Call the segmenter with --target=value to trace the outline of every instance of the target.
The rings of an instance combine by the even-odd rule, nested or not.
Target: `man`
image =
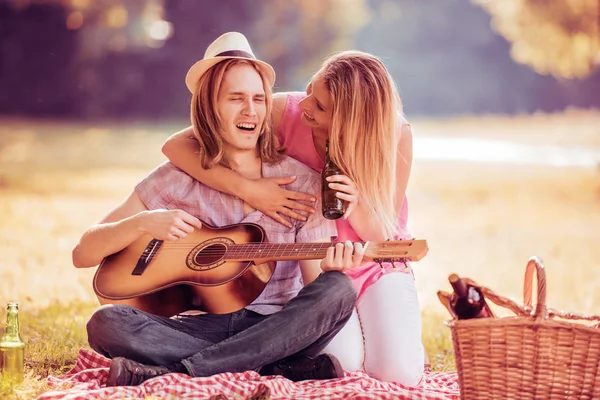
[[[106,386],[135,385],[155,376],[175,372],[198,376],[207,376],[217,373],[256,370],[265,375],[278,374],[293,380],[337,378],[344,374],[335,356],[319,353],[345,324],[355,305],[356,293],[350,280],[342,271],[361,262],[363,250],[359,244],[345,243],[329,248],[325,260],[279,261],[271,280],[257,299],[245,308],[230,314],[179,315],[171,318],[154,315],[122,304],[101,306],[92,316],[87,326],[90,347],[112,359]],[[281,154],[265,116],[270,115],[271,91],[275,76],[271,66],[255,58],[245,37],[232,31],[220,37],[208,47],[203,60],[192,66],[185,80],[193,94],[191,114],[195,133],[201,148],[199,160],[206,168],[219,162],[249,178],[298,176],[290,190],[316,194],[320,188],[318,175],[295,160]],[[98,265],[102,259],[123,249],[145,234],[160,240],[175,241],[202,227],[201,220],[214,226],[222,226],[245,222],[257,223],[265,229],[270,242],[327,242],[336,233],[334,224],[322,218],[316,202],[317,212],[303,221],[293,221],[294,227],[290,229],[255,210],[238,198],[214,190],[193,179],[167,162],[160,166],[141,182],[126,201],[108,214],[100,223],[89,228],[73,251],[73,261],[76,268]]]

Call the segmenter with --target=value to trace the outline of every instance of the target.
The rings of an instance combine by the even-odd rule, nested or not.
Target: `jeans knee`
[[[96,309],[90,318],[87,324],[87,332],[99,330],[115,325],[122,326],[124,320],[129,314],[132,307],[126,305],[116,304],[106,304]]]
[[[355,308],[357,297],[357,291],[351,279],[344,273],[336,271],[332,271],[322,275],[328,281],[327,285],[329,289],[327,294],[328,298],[332,303],[339,304],[344,313],[350,315]]]
[[[124,328],[124,323],[127,319],[131,307],[125,305],[115,304],[108,304],[102,306],[95,310],[86,325],[88,337],[88,342],[91,348],[102,354],[107,353],[106,345],[110,342],[114,341],[114,337]]]

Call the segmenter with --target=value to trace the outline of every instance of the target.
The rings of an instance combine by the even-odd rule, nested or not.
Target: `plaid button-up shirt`
[[[244,202],[235,196],[220,192],[203,184],[168,162],[159,166],[137,185],[135,190],[148,209],[180,209],[213,226],[219,227],[240,223],[256,223],[264,228],[269,242],[274,243],[314,242],[337,235],[335,223],[322,217],[320,195],[320,178],[318,174],[293,158],[286,157],[280,163],[271,165],[262,164],[262,177],[280,177],[297,176],[296,180],[285,188],[290,190],[307,193],[316,197],[317,201],[313,206],[316,210],[316,214],[308,216],[307,221],[289,220],[294,227],[288,228],[256,210],[244,216]],[[279,261],[271,279],[257,299],[245,308],[265,315],[279,311],[291,298],[295,297],[303,285],[298,261]]]

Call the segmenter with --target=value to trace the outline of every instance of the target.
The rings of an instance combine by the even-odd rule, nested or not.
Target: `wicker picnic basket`
[[[570,322],[565,320],[600,321],[600,316],[583,316],[551,309],[546,306],[546,278],[543,264],[539,258],[533,256],[526,265],[523,306],[484,287],[480,287],[485,298],[516,313],[515,317],[469,319],[448,321],[447,325],[451,330],[460,390],[462,399],[522,399],[600,399],[600,329],[580,322]],[[534,310],[532,304],[533,272],[537,272],[537,303]]]

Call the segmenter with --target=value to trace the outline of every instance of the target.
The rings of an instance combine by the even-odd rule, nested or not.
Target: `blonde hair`
[[[391,238],[398,230],[399,203],[396,198],[396,170],[398,161],[399,121],[402,111],[402,104],[395,83],[382,62],[375,56],[357,51],[347,51],[330,56],[323,64],[319,72],[315,75],[322,78],[331,95],[332,113],[329,137],[329,149],[331,158],[356,185],[369,212],[385,230],[387,238]]]
[[[279,143],[271,128],[272,90],[264,74],[257,64],[250,60],[228,59],[216,64],[207,71],[200,77],[191,102],[191,120],[194,130],[194,134],[200,145],[200,160],[203,168],[207,169],[217,164],[230,166],[224,157],[221,121],[217,104],[219,93],[226,73],[232,66],[244,64],[253,66],[260,76],[262,80],[265,93],[266,111],[265,118],[260,129],[260,136],[257,143],[259,154],[262,161],[269,164],[278,162],[283,158],[283,153],[279,148]]]

